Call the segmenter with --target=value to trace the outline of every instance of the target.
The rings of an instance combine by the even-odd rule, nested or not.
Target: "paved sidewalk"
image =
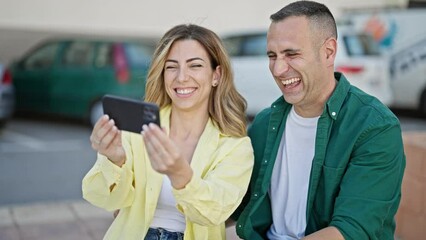
[[[113,219],[112,214],[108,212],[93,206],[82,200],[80,201],[71,201],[47,203],[41,203],[26,205],[16,205],[0,207],[0,240],[77,240],[96,240],[101,239]]]
[[[96,207],[83,200],[78,200],[74,201],[68,201],[30,204],[26,205],[13,205],[0,207],[0,240],[98,240],[102,239],[106,231],[113,220],[112,213]],[[238,239],[233,228],[227,228],[227,239],[232,240]]]

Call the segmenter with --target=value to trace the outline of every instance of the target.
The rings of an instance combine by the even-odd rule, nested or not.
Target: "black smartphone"
[[[112,95],[105,95],[102,99],[103,108],[104,114],[108,114],[110,118],[114,120],[116,125],[118,129],[132,132],[137,133],[141,133],[143,124],[148,124],[152,122],[160,126],[159,106],[155,104],[128,98]]]

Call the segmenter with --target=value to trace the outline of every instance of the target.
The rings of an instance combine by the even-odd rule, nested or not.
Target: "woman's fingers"
[[[105,134],[101,139],[100,144],[99,142],[100,147],[104,148],[108,148],[111,144],[116,136],[118,131],[117,127],[114,125],[113,125],[109,127],[107,132]],[[113,124],[113,122],[108,122],[108,125]],[[110,121],[112,121],[111,119]]]
[[[117,129],[116,132],[116,133],[111,144],[111,145],[116,146],[122,147],[120,146],[122,146],[121,141],[121,131]]]
[[[98,131],[95,136],[103,146],[105,146],[109,145],[110,142],[107,141],[111,140],[111,136],[107,136],[109,135],[113,135],[116,134],[112,132],[112,131],[115,126],[114,120],[112,118],[102,125],[102,126]]]
[[[92,144],[92,148],[101,154],[105,156],[110,160],[120,166],[124,164],[126,156],[124,150],[122,146],[121,137],[121,131],[116,127],[113,119],[110,119],[108,115],[103,115],[95,124],[90,137],[90,140]]]
[[[151,163],[154,169],[159,172],[167,174],[168,172],[173,170],[176,166],[176,163],[181,159],[172,156],[179,156],[179,153],[170,152],[175,150],[176,148],[165,132],[157,126],[153,125],[148,126],[144,124],[142,133],[144,137],[146,147],[150,157]],[[169,150],[168,146],[173,146]]]
[[[96,123],[92,131],[92,133],[90,137],[90,141],[92,142],[92,147],[97,148],[100,144],[105,133],[105,130],[102,131],[102,129],[104,129],[106,124],[108,124],[109,120],[109,119],[108,115],[103,115]]]
[[[145,141],[145,145],[147,149],[153,169],[160,173],[166,174],[170,179],[173,187],[177,189],[183,188],[190,180],[193,174],[192,170],[188,163],[182,156],[181,151],[168,136],[164,130],[153,124],[148,125],[150,126],[144,125],[142,133]]]
[[[148,151],[151,153],[152,157],[157,157],[161,155],[165,155],[166,151],[160,140],[160,137],[158,133],[155,128],[145,125],[144,124],[142,133],[144,137],[147,147]]]
[[[165,130],[157,126],[156,124],[150,123],[149,125],[145,125],[145,130],[149,129],[149,134],[157,139],[156,144],[156,149],[166,151],[170,153],[171,151],[175,151],[176,150],[175,145],[170,139]]]

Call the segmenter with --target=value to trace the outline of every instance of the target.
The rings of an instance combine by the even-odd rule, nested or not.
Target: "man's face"
[[[319,104],[321,97],[322,91],[325,87],[326,78],[327,64],[323,59],[324,53],[322,38],[313,34],[309,25],[309,20],[305,17],[299,17],[293,16],[278,22],[271,23],[268,33],[267,40],[267,51],[269,59],[269,68],[286,101],[295,106],[297,112],[303,116],[303,112],[309,111],[309,109],[321,107],[323,103]]]

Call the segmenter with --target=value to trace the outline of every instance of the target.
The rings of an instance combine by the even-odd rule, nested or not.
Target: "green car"
[[[26,112],[48,114],[80,119],[87,121],[93,125],[103,113],[101,99],[104,94],[111,94],[138,99],[142,99],[144,95],[146,77],[155,43],[151,41],[122,40],[118,41],[85,39],[50,39],[38,45],[27,53],[19,60],[10,65],[10,69],[16,93],[16,112]]]

